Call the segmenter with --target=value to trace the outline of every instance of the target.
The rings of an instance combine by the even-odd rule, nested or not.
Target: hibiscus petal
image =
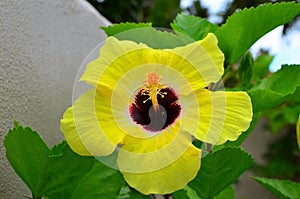
[[[124,54],[126,54],[131,51],[134,51],[138,49],[142,49],[147,47],[146,45],[142,44],[136,44],[135,42],[129,41],[119,41],[114,37],[108,37],[105,42],[104,46],[101,47],[100,52],[100,56],[96,59],[88,64],[86,69],[83,75],[80,79],[80,81],[86,81],[87,83],[97,87],[99,80],[100,77],[106,68],[111,65],[112,61],[113,62]]]
[[[182,129],[188,131],[198,139],[205,142],[218,145],[223,143],[229,140],[232,141],[236,140],[240,135],[241,133],[245,131],[249,128],[253,113],[252,112],[252,106],[250,98],[246,92],[230,92],[220,91],[212,92],[205,89],[201,89],[196,92],[198,98],[199,114],[199,121],[197,117],[194,118],[190,117],[182,120]],[[197,132],[192,132],[195,127],[195,123],[198,128]],[[193,109],[188,111],[194,111]]]
[[[188,149],[192,142],[192,138],[190,134],[186,132],[179,131],[180,126],[180,122],[178,122],[169,128],[163,131],[153,135],[148,138],[140,138],[131,136],[127,136],[124,141],[124,145],[122,146],[118,156],[117,162],[120,170],[124,172],[135,173],[151,172],[166,167],[174,162]]]
[[[188,182],[195,178],[200,167],[201,150],[200,150],[192,145],[173,163],[168,166],[156,171],[144,173],[130,173],[121,171],[124,177],[128,184],[136,189],[140,192],[144,194],[166,194],[171,193],[177,190],[181,189],[186,186]],[[139,162],[135,162],[135,164],[139,164]],[[162,159],[166,157],[161,157]]]
[[[61,130],[64,134],[64,136],[72,150],[78,154],[85,156],[90,156],[91,154],[86,148],[82,142],[79,135],[78,135],[74,120],[72,106],[65,111],[62,121],[61,119],[61,127],[60,125]]]
[[[104,95],[100,96],[96,90],[90,90],[85,93],[77,100],[75,102],[72,107],[67,110],[61,122],[61,129],[65,136],[66,140],[72,149],[78,153],[82,155],[98,155],[98,156],[111,154],[116,148],[117,144],[121,143],[124,136],[123,132],[118,128],[114,121],[112,117],[111,111],[105,102],[109,102],[107,100],[103,100]]]
[[[169,51],[174,54],[178,55],[181,58],[177,58],[176,55],[169,59],[171,67],[172,66],[189,80],[192,84],[194,89],[203,88],[209,85],[210,83],[219,81],[221,77],[224,72],[224,66],[223,68],[224,60],[224,55],[217,45],[217,39],[215,35],[210,32],[204,39],[187,45],[182,47],[178,47],[174,49],[170,49]],[[191,64],[192,68],[189,66]]]
[[[153,49],[144,44],[137,44],[131,41],[120,41],[113,37],[109,37],[100,52],[100,57],[95,60],[88,65],[84,74],[80,79],[97,87],[98,84],[103,84],[113,89],[114,86],[119,79],[135,67],[143,66],[146,68],[150,65],[158,65],[167,66],[175,70],[189,80],[190,83],[194,89],[206,87],[208,85],[212,82],[217,82],[221,77],[224,70],[223,68],[224,56],[218,47],[216,38],[211,32],[203,40],[189,44],[185,46],[172,49]]]

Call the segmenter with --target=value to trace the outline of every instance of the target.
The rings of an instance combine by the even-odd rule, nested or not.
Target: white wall
[[[61,141],[63,137],[59,129],[59,121],[66,108],[71,105],[73,83],[78,68],[85,57],[94,46],[102,41],[105,37],[104,33],[97,27],[101,25],[107,25],[109,22],[97,13],[88,3],[83,0],[28,0],[24,1],[10,0],[1,0],[0,3],[0,177],[0,199],[9,199],[20,198],[24,195],[30,196],[30,193],[24,184],[14,172],[6,159],[3,141],[8,129],[13,126],[14,117],[24,125],[29,126],[41,133],[42,137],[50,146]]]

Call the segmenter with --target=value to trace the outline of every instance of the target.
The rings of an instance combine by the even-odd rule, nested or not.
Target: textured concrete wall
[[[12,127],[14,118],[21,122],[21,124],[30,126],[40,133],[49,146],[59,142],[63,139],[59,129],[59,121],[65,109],[71,104],[72,98],[72,87],[77,70],[88,52],[105,37],[104,33],[97,27],[101,25],[107,25],[109,22],[99,15],[88,3],[83,0],[57,0],[53,1],[45,0],[28,0],[24,1],[10,0],[1,0],[0,3],[0,177],[0,198],[5,199],[22,198],[23,195],[30,196],[30,192],[19,178],[14,172],[6,159],[3,141],[8,129]]]

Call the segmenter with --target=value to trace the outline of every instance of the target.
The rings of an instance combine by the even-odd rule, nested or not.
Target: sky
[[[300,64],[300,31],[290,31],[287,36],[282,36],[282,32],[283,26],[280,26],[267,34],[263,37],[258,40],[250,49],[254,56],[256,56],[258,52],[261,48],[268,49],[270,54],[275,55],[272,64],[271,62],[270,70],[274,72],[280,68],[282,64]],[[211,16],[208,20],[214,23],[219,21],[219,17],[215,16],[219,11],[225,10],[226,3],[232,0],[201,0],[202,5],[208,8]],[[191,4],[194,0],[181,0],[181,6],[186,7]],[[298,23],[298,30],[300,26]]]

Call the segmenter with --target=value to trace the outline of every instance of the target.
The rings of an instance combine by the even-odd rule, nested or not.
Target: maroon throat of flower
[[[143,86],[139,90],[135,95],[134,101],[129,108],[129,112],[132,119],[135,123],[140,125],[146,130],[152,132],[158,132],[163,130],[174,123],[180,114],[181,110],[181,107],[178,103],[178,97],[175,92],[172,88],[160,83],[161,78],[156,72],[152,72],[147,75],[147,80]]]

